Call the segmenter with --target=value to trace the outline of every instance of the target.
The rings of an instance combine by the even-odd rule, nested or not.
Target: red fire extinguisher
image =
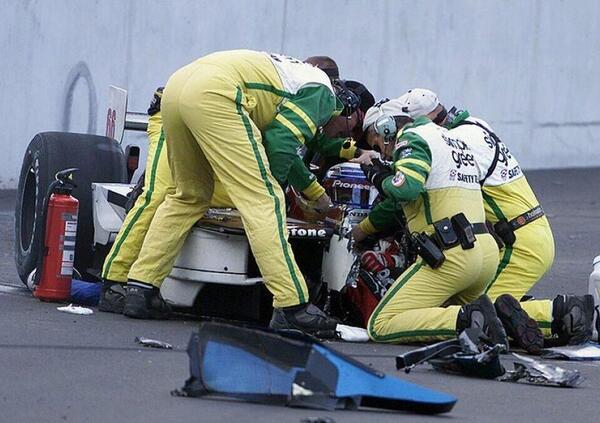
[[[50,185],[48,189],[45,203],[43,225],[44,242],[38,260],[34,281],[34,296],[43,301],[64,301],[70,298],[75,248],[79,201],[71,195],[72,191],[76,186],[72,180],[72,174],[79,169],[71,168],[57,173],[54,180]]]

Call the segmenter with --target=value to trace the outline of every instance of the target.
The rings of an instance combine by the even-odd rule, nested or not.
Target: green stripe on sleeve
[[[414,170],[418,172],[426,179],[431,170],[431,166],[425,162],[421,160],[417,159],[403,159],[398,161],[394,164],[397,170],[400,167],[406,168]]]
[[[266,91],[270,92],[276,95],[286,98],[291,98],[292,94],[283,90],[281,90],[273,86],[268,84],[260,83],[247,82],[244,84],[246,88],[251,89]]]
[[[297,151],[303,142],[313,139],[314,133],[310,128],[314,125],[315,129],[328,122],[333,115],[335,104],[335,96],[324,84],[301,88],[293,97],[289,99],[286,107],[280,107],[279,112],[271,123],[269,123],[263,132],[263,142],[272,174],[279,183],[285,183],[288,179],[293,160],[298,156]],[[294,108],[302,111],[303,117],[294,112]]]
[[[415,133],[408,131],[410,132],[403,132],[401,136],[398,139],[396,145],[401,146],[393,152],[393,156],[394,162],[409,158],[413,159],[417,159],[424,162],[431,167],[432,159],[431,152],[427,143],[422,137]]]

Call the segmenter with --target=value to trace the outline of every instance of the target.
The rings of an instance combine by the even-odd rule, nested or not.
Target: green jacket
[[[301,146],[305,145],[307,149],[320,153],[325,156],[334,156],[344,158],[352,158],[356,150],[355,142],[344,138],[326,138],[320,130],[331,118],[339,115],[342,105],[326,86],[315,84],[301,89],[292,97],[282,103],[275,118],[266,128],[263,135],[263,141],[273,175],[281,183],[288,182],[295,188],[303,192],[310,199],[316,199],[325,191],[317,182],[314,175],[307,168],[298,153]]]
[[[398,221],[398,213],[402,213],[401,204],[414,200],[424,192],[424,185],[431,168],[432,156],[427,142],[417,134],[404,132],[408,129],[417,127],[432,122],[426,116],[417,118],[413,123],[406,125],[398,134],[393,155],[394,167],[396,174],[385,179],[382,184],[385,200],[374,207],[367,218],[360,223],[361,229],[370,234],[388,229],[396,225]]]

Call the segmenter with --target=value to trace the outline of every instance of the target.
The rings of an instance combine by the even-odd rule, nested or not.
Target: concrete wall
[[[338,60],[343,76],[364,81],[377,97],[397,96],[411,87],[426,87],[437,91],[444,103],[461,105],[492,123],[526,168],[589,166],[600,164],[599,134],[600,120],[600,24],[600,3],[594,0],[566,1],[498,1],[330,0],[174,0],[170,1],[128,0],[0,0],[4,23],[0,27],[0,113],[3,125],[0,160],[0,188],[15,188],[24,150],[35,132],[57,130],[103,133],[108,84],[123,86],[130,91],[130,109],[145,110],[155,87],[163,83],[174,70],[198,57],[215,50],[243,48],[280,52],[301,58],[311,55],[329,55]]]

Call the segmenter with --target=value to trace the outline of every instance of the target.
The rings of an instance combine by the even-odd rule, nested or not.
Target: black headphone
[[[342,116],[349,116],[360,108],[361,100],[359,96],[346,86],[345,81],[340,79],[332,80],[332,86],[333,86],[336,97],[340,100],[344,107],[341,113]]]

